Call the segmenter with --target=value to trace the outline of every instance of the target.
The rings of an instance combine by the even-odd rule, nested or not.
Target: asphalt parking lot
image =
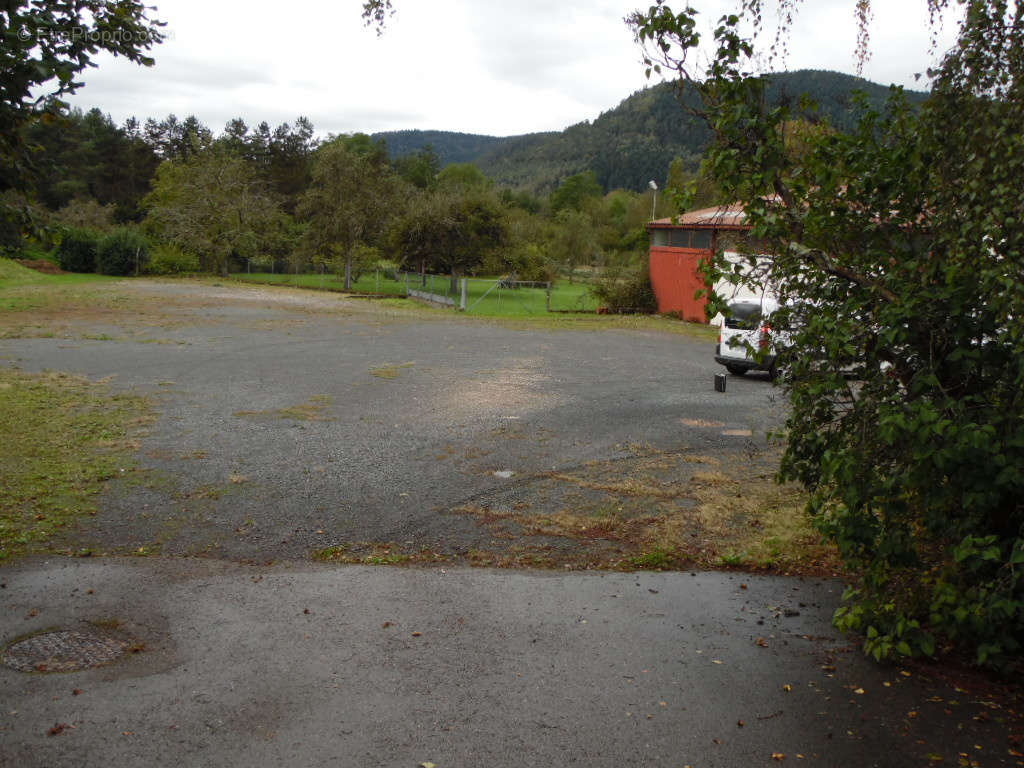
[[[687,570],[626,573],[593,570],[468,568],[463,557],[477,550],[553,544],[551,535],[484,522],[464,509],[526,509],[541,516],[573,504],[598,504],[618,480],[642,469],[648,486],[693,466],[761,471],[770,461],[765,434],[783,422],[785,409],[764,377],[731,378],[726,394],[713,391],[712,339],[640,330],[558,330],[380,309],[340,297],[199,283],[138,281],[116,290],[161,307],[159,314],[76,314],[73,331],[0,338],[0,359],[25,371],[68,371],[150,398],[154,419],[139,438],[137,466],[107,485],[97,512],[55,546],[92,557],[38,556],[0,567],[0,766],[39,766],[553,766],[851,766],[1020,765],[1020,718],[988,682],[938,667],[877,667],[829,623],[844,586],[837,579]],[[446,558],[430,566],[390,567],[315,562],[314,553],[352,541],[434,552]],[[52,649],[72,638],[81,667],[61,667]],[[662,484],[633,498],[659,498]],[[664,502],[686,507],[685,491]]]
[[[764,377],[732,378],[726,394],[713,391],[712,341],[667,333],[517,329],[467,318],[401,316],[376,312],[364,302],[314,294],[199,284],[141,283],[133,287],[151,301],[202,297],[203,307],[172,305],[170,320],[141,339],[107,323],[78,329],[78,338],[0,339],[0,356],[26,371],[57,370],[110,381],[114,388],[152,397],[158,419],[141,442],[141,465],[149,473],[112,485],[102,503],[103,512],[75,533],[74,545],[102,551],[130,552],[144,545],[168,554],[200,554],[254,561],[303,558],[313,550],[343,541],[388,542],[451,553],[480,545],[489,534],[472,520],[446,513],[470,500],[521,488],[526,497],[537,473],[565,471],[595,462],[626,459],[645,449],[701,455],[748,455],[765,447],[765,432],[779,425],[784,412]]]

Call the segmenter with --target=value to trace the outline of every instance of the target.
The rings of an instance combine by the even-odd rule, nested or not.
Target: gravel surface
[[[491,322],[380,311],[367,302],[310,292],[172,282],[141,282],[118,288],[163,306],[164,328],[146,328],[146,338],[128,334],[124,326],[79,327],[80,338],[0,339],[0,355],[27,371],[51,369],[113,380],[113,386],[152,397],[159,418],[141,444],[143,472],[111,484],[98,516],[83,524],[67,544],[101,551],[130,552],[144,545],[168,554],[206,554],[251,561],[304,557],[314,550],[345,542],[386,542],[456,554],[491,542],[490,533],[466,516],[446,514],[469,500],[519,487],[530,501],[530,481],[540,473],[569,470],[590,462],[630,458],[637,450],[748,455],[765,447],[765,431],[778,425],[783,414],[774,390],[763,377],[732,378],[726,395],[713,390],[712,343],[674,334],[648,332],[516,330]]]

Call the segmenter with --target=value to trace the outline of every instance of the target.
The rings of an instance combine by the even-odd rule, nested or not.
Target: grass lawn
[[[542,287],[502,288],[496,285],[497,278],[470,278],[467,282],[467,312],[473,315],[501,317],[512,317],[543,314],[548,312],[546,290]],[[232,277],[246,282],[338,291],[344,291],[344,278],[332,274],[235,273]],[[586,284],[560,281],[552,285],[551,310],[557,312],[594,312],[599,304]],[[404,296],[407,283],[390,279],[381,273],[363,274],[353,285],[353,292],[362,293]],[[428,275],[426,288],[413,276],[410,287],[442,295],[450,295],[450,279],[445,276]],[[458,294],[453,297],[458,302]]]
[[[89,293],[90,287],[98,283],[115,281],[121,278],[92,274],[79,274],[71,273],[56,275],[45,274],[25,267],[10,259],[0,258],[0,312],[13,312],[45,308],[57,301],[64,301]],[[53,288],[63,289],[54,293]]]
[[[58,275],[45,274],[25,267],[10,259],[0,257],[0,289],[32,285],[75,285],[117,279],[102,275],[92,274],[67,273]]]
[[[10,369],[0,369],[0,477],[0,560],[45,546],[48,540],[79,517],[96,513],[94,500],[105,480],[131,470],[135,463],[131,429],[147,420],[149,408],[143,398],[111,393],[104,385],[61,373],[30,375]]]

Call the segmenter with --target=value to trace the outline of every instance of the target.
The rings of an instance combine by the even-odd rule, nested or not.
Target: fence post
[[[546,284],[546,311],[551,313],[551,290],[552,284],[549,280]]]
[[[409,292],[409,274],[407,271],[405,274],[406,281],[405,279],[406,285],[406,295],[408,298]]]
[[[461,294],[460,309],[465,312],[467,308],[467,279],[462,277],[461,282]]]

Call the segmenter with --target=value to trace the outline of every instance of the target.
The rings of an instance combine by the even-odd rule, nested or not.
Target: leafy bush
[[[833,541],[858,579],[835,618],[839,627],[863,632],[866,651],[878,659],[963,651],[983,666],[1011,672],[1024,658],[1024,287],[1024,199],[1017,192],[1024,167],[1020,128],[1024,108],[1021,20],[999,0],[972,0],[955,45],[934,73],[931,96],[918,110],[895,88],[883,113],[861,101],[861,117],[853,133],[801,130],[796,146],[785,126],[800,115],[787,107],[765,110],[766,78],[748,77],[753,48],[740,31],[738,15],[726,17],[717,33],[720,48],[699,88],[715,138],[705,161],[729,200],[740,200],[761,255],[749,255],[743,272],[719,257],[716,268],[733,283],[763,289],[766,279],[786,302],[771,325],[792,330],[778,348],[790,407],[780,478],[801,482],[811,494],[809,508],[817,528]],[[635,20],[638,36],[649,42],[664,65],[686,69],[688,59],[673,48],[697,45],[690,11],[677,17],[658,4]]]
[[[150,247],[147,239],[138,231],[128,228],[119,228],[99,241],[96,250],[96,263],[98,271],[102,274],[113,275],[122,275],[135,274],[137,267],[141,272],[148,260]]]
[[[201,268],[198,257],[192,254],[187,253],[180,248],[172,244],[162,244],[154,247],[145,270],[147,274],[162,275],[181,274],[199,272]]]
[[[365,272],[371,272],[375,270],[378,263],[383,260],[382,252],[376,247],[360,243],[354,247],[353,252],[352,278],[355,282]],[[343,265],[341,269],[341,274],[345,274]]]
[[[615,312],[623,311],[653,313],[657,311],[657,302],[650,279],[649,264],[645,258],[639,267],[618,267],[608,269],[591,289],[593,293],[604,306]]]
[[[69,229],[64,232],[56,251],[58,262],[62,270],[70,272],[89,273],[96,272],[98,235],[92,231],[84,229]]]

